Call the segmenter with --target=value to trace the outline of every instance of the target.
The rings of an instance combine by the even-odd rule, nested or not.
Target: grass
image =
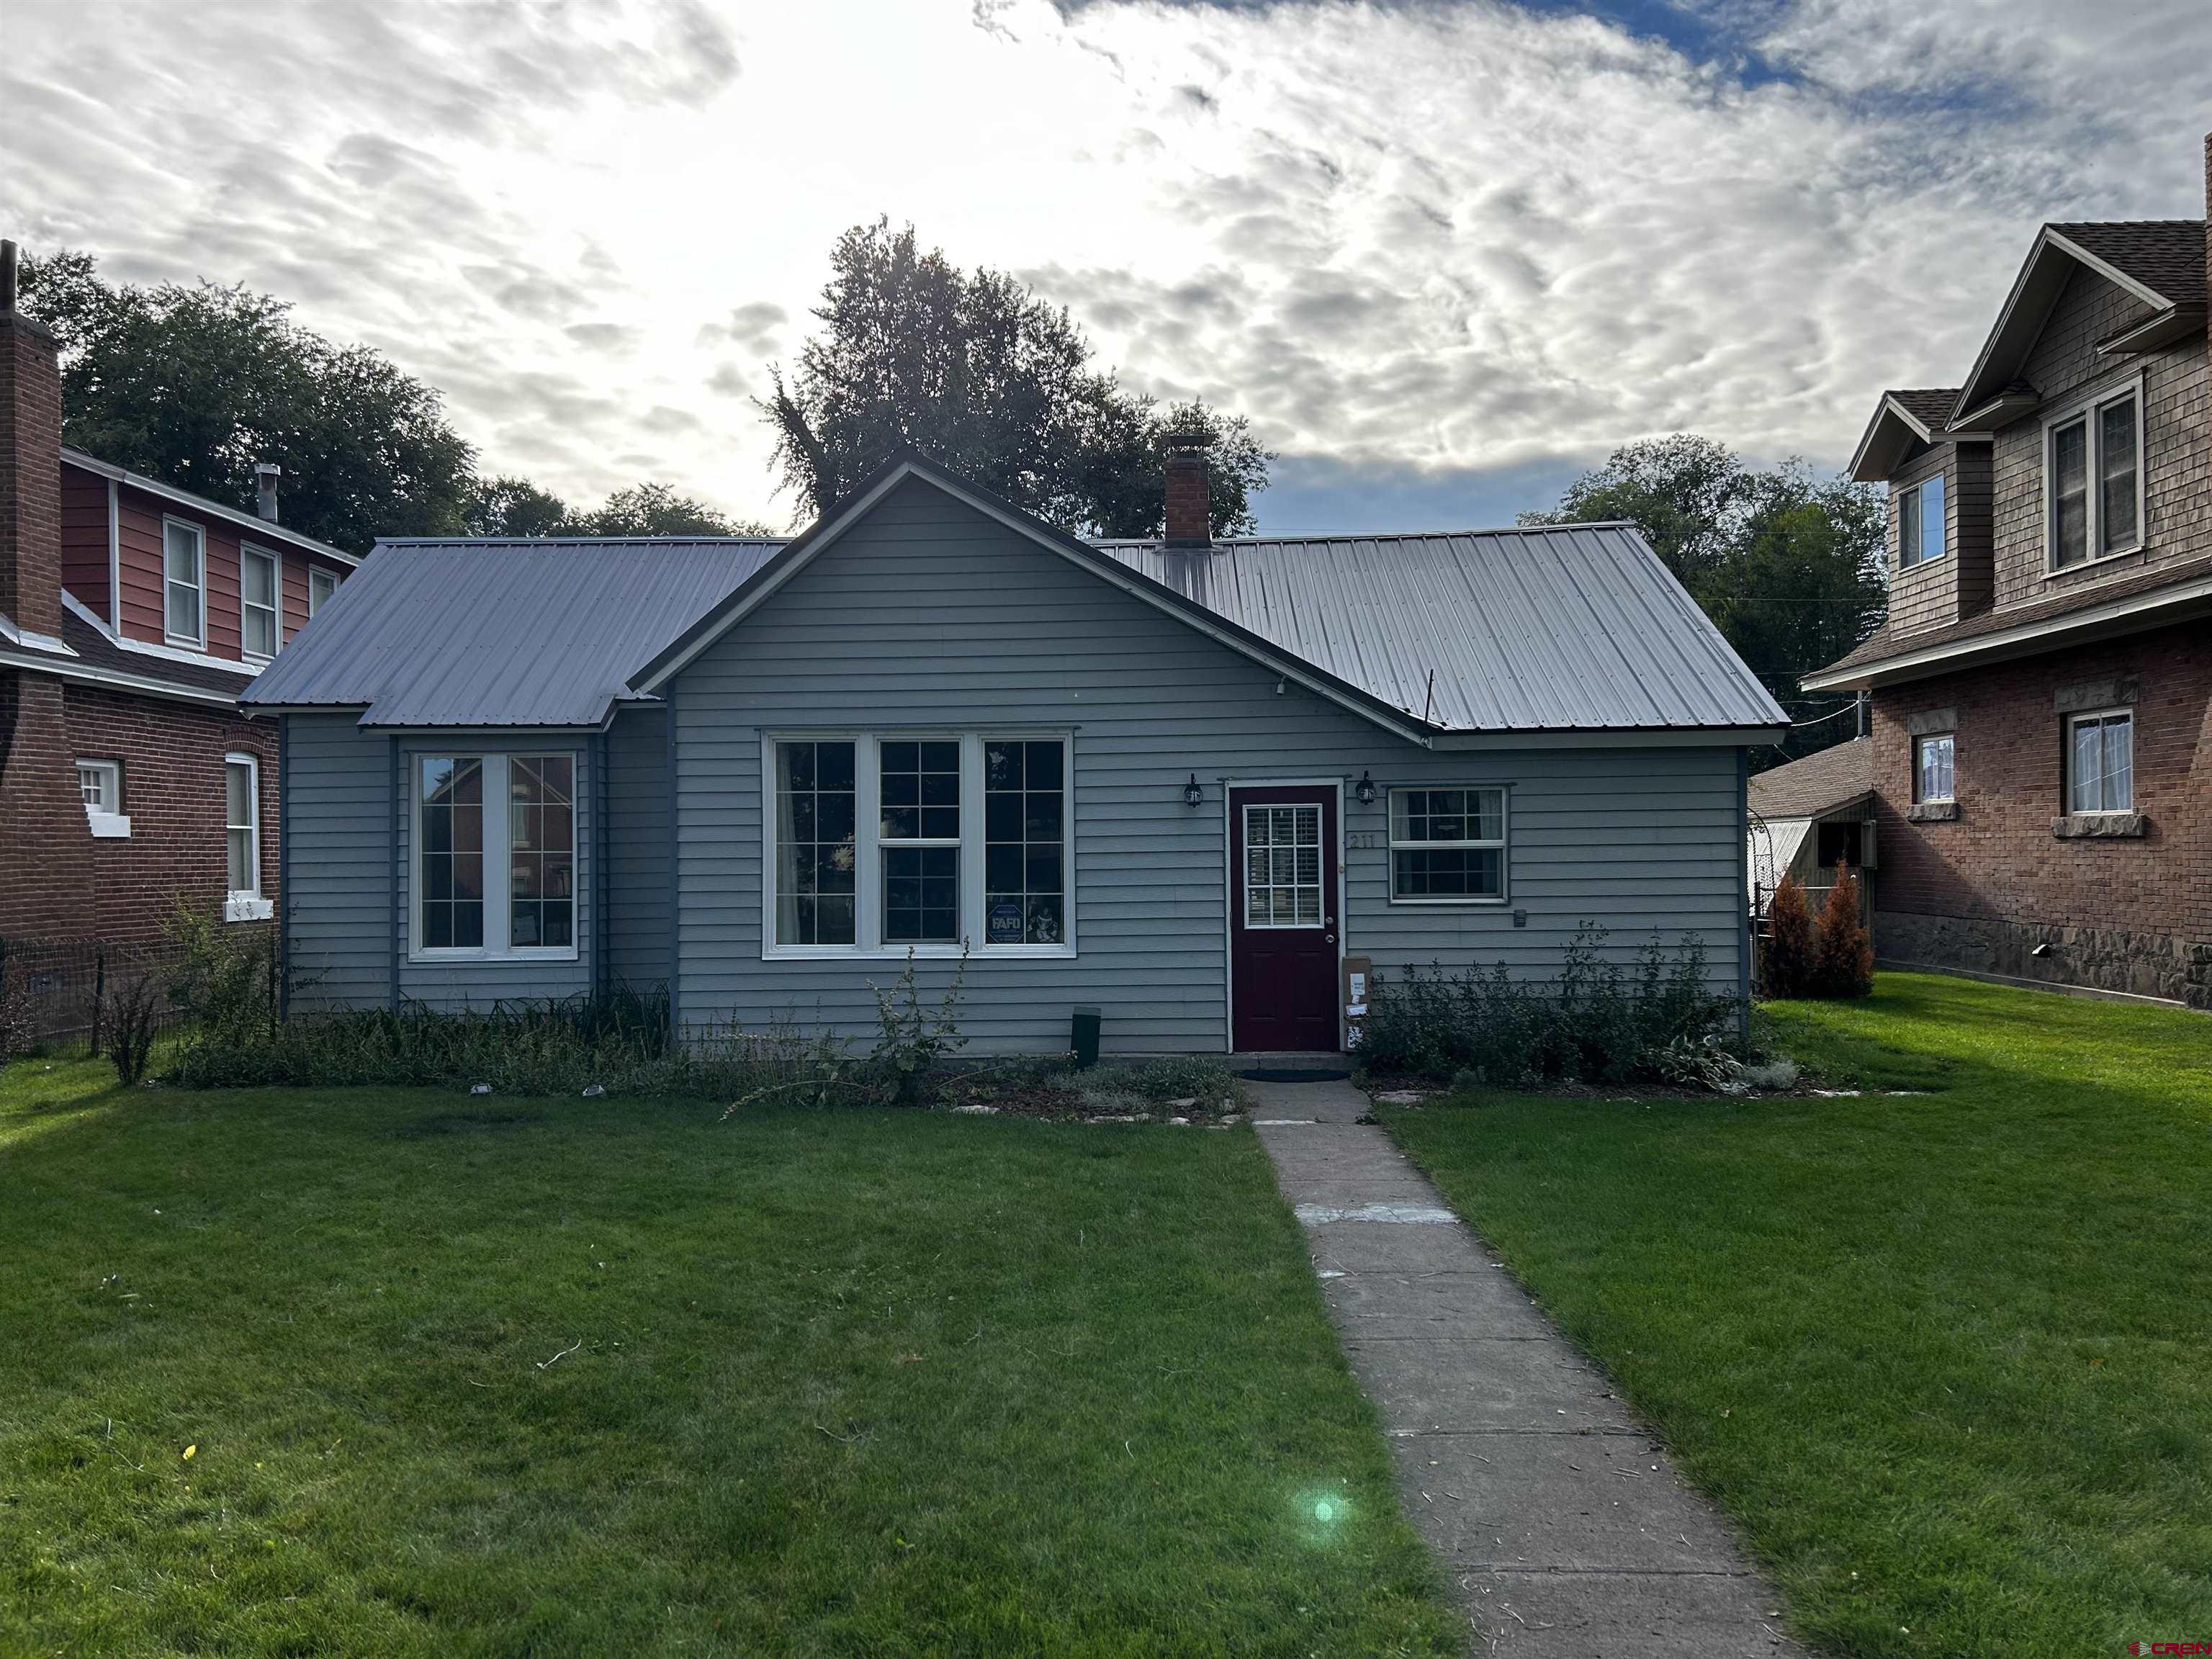
[[[104,1066],[27,1062],[0,1081],[0,1651],[454,1654],[1455,1654],[1463,1635],[1430,1556],[1394,1504],[1386,1446],[1333,1340],[1298,1235],[1250,1133],[867,1111],[758,1111],[716,1126],[712,1108],[640,1100],[511,1102],[420,1091],[116,1091]]]
[[[1601,1361],[1780,1580],[1797,1633],[1830,1654],[2042,1656],[2119,1653],[2131,1642],[2212,1639],[2212,1021],[2177,1011],[2098,1002],[1929,975],[1882,974],[1870,1001],[1772,1006],[1765,1015],[1777,1042],[1838,1085],[1934,1092],[1837,1098],[1607,1100],[1474,1094],[1440,1107],[1387,1112],[1389,1128],[1576,1340]]]

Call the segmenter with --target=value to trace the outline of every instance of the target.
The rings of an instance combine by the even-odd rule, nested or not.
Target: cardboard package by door
[[[1372,975],[1371,959],[1364,955],[1346,955],[1341,958],[1341,998],[1345,1015],[1346,1048],[1354,1051],[1362,1046],[1366,1025],[1367,998]]]

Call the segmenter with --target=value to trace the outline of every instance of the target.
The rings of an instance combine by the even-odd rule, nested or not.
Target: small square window
[[[118,762],[102,760],[80,761],[76,763],[82,801],[88,815],[114,815],[121,812],[120,766]]]

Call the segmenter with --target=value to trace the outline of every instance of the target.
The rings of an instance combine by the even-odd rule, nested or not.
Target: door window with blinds
[[[764,955],[945,955],[1072,954],[1072,741],[1068,733],[886,733],[779,735],[768,740],[764,759],[768,797]]]
[[[578,936],[577,892],[576,757],[568,751],[543,754],[419,754],[415,757],[414,954],[463,954],[488,957],[574,957]]]
[[[1321,927],[1325,921],[1322,808],[1318,804],[1253,805],[1243,807],[1244,926],[1249,928]]]

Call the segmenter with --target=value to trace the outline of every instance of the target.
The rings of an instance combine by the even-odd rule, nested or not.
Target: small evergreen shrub
[[[1809,994],[1814,943],[1814,922],[1801,884],[1792,877],[1784,877],[1770,903],[1767,935],[1761,959],[1761,990],[1767,998],[1783,1000],[1799,998]]]
[[[1870,941],[1861,919],[1859,884],[1845,862],[1838,862],[1836,878],[1820,919],[1814,941],[1808,989],[1810,995],[1830,998],[1849,998],[1866,995],[1871,993],[1874,962]]]

